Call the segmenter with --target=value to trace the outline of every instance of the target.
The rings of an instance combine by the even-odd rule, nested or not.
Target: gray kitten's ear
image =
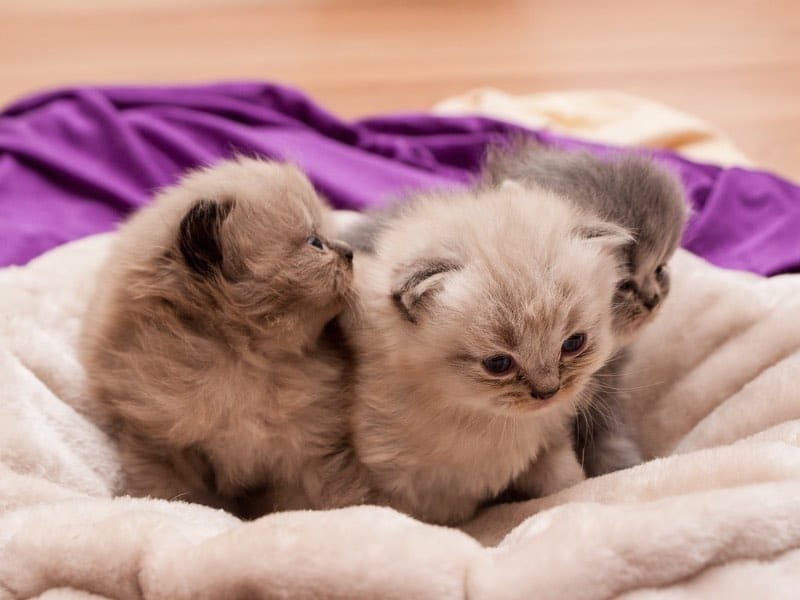
[[[221,239],[221,225],[230,213],[234,205],[231,201],[219,202],[209,200],[201,200],[190,209],[180,222],[178,242],[181,253],[187,265],[194,271],[202,276],[207,277],[211,275],[215,269],[221,269],[223,260],[223,253]]]
[[[612,252],[626,247],[635,241],[633,234],[628,230],[616,224],[602,221],[598,221],[593,223],[582,225],[573,230],[573,234],[577,237],[599,245],[602,248],[611,250]]]
[[[458,270],[460,266],[453,261],[432,259],[418,262],[398,270],[395,274],[394,284],[391,291],[391,298],[403,317],[415,324],[428,302],[441,287],[449,272]]]

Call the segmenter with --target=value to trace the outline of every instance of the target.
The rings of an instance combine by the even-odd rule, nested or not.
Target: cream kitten
[[[617,252],[630,238],[625,230],[585,214],[551,193],[507,185],[495,189],[422,197],[406,205],[384,223],[375,239],[375,252],[356,256],[356,284],[363,310],[348,326],[357,361],[353,426],[356,451],[386,503],[429,522],[445,524],[462,521],[512,483],[524,495],[551,494],[584,478],[570,445],[569,426],[592,374],[604,364],[614,350],[609,307],[619,275]]]
[[[329,213],[305,176],[292,166],[242,158],[189,174],[178,185],[167,189],[123,227],[99,281],[99,290],[88,312],[84,333],[84,356],[92,394],[100,401],[113,432],[117,436],[131,494],[181,498],[223,507],[242,515],[288,508],[337,506],[363,500],[365,487],[348,442],[346,392],[348,361],[329,323],[343,309],[352,290],[352,250],[328,236]]]

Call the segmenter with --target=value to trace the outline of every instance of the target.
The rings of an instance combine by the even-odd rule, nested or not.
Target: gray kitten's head
[[[483,176],[490,185],[506,179],[512,179],[527,185],[536,185],[555,192],[604,219],[622,226],[633,234],[635,241],[623,249],[626,274],[618,283],[613,302],[615,332],[623,340],[628,339],[639,331],[654,315],[669,292],[670,282],[667,264],[677,248],[681,238],[689,210],[681,186],[673,176],[649,158],[638,154],[627,153],[608,159],[601,159],[585,152],[571,152],[547,149],[532,141],[519,141],[509,147],[490,149]]]

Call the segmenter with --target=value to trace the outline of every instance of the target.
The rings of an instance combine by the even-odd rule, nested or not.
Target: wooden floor
[[[604,88],[626,91],[656,99],[708,119],[732,135],[742,149],[763,166],[800,181],[800,0],[673,0],[669,2],[568,0],[340,0],[0,0],[0,104],[42,87],[71,83],[122,82],[179,82],[245,78],[277,80],[300,87],[336,113],[347,116],[427,108],[440,99],[486,84],[517,93],[554,90]]]

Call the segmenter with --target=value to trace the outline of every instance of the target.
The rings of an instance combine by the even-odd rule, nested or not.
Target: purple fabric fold
[[[487,145],[517,134],[535,135],[543,144],[607,153],[614,149],[543,132],[529,132],[500,121],[476,117],[445,118],[422,114],[368,118],[351,123],[338,119],[295,90],[273,84],[248,82],[174,87],[97,87],[64,89],[38,94],[16,102],[0,113],[0,265],[20,265],[54,246],[89,234],[111,230],[126,215],[148,201],[156,189],[174,182],[185,169],[215,162],[237,153],[292,160],[306,171],[316,186],[336,207],[362,210],[414,190],[464,185],[475,173]],[[694,210],[682,245],[718,265],[765,274],[800,271],[800,187],[767,172],[697,164],[667,152],[655,152],[656,159],[680,175]]]

